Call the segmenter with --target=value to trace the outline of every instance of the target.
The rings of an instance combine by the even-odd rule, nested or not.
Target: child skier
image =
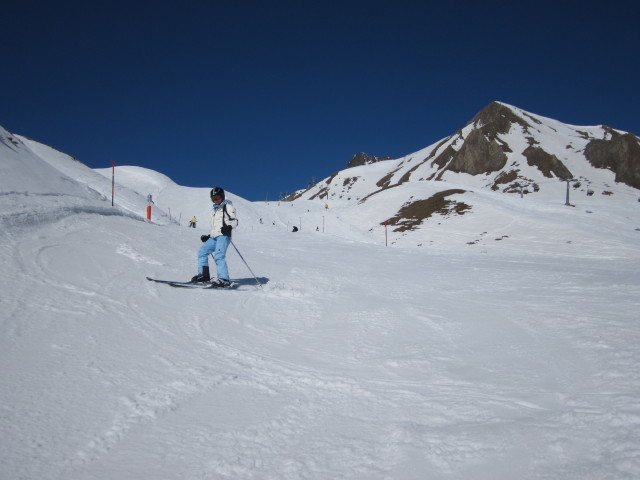
[[[231,233],[233,228],[237,227],[238,223],[236,216],[236,210],[231,201],[225,199],[225,193],[223,189],[219,187],[215,187],[210,192],[210,198],[213,203],[211,217],[211,231],[209,235],[202,235],[201,240],[203,243],[198,252],[198,274],[191,279],[192,282],[211,282],[212,285],[218,287],[226,287],[230,285],[230,278],[226,261],[226,251],[231,241]],[[217,280],[211,281],[209,269],[208,258],[211,253],[213,253],[217,269]]]

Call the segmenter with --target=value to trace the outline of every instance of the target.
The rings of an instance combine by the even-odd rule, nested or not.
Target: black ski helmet
[[[224,190],[220,187],[216,187],[211,190],[210,195],[211,199],[214,195],[219,195],[221,196],[223,201],[225,200],[225,194]]]

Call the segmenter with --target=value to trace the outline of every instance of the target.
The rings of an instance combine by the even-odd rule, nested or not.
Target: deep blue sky
[[[352,155],[359,152],[399,157],[421,149],[455,132],[491,101],[500,100],[541,115],[576,125],[604,124],[640,135],[640,37],[636,15],[625,2],[559,1],[550,2],[424,1],[227,1],[137,2],[19,1],[2,6],[0,74],[0,126],[54,147],[95,168],[133,164],[162,172],[181,185],[199,187],[221,186],[250,200],[275,199],[279,193],[293,191],[345,167]]]

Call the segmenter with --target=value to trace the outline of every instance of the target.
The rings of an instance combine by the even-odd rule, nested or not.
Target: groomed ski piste
[[[631,479],[640,477],[640,229],[639,203],[624,198],[612,208],[575,202],[577,207],[476,192],[476,209],[490,214],[447,219],[409,247],[393,236],[385,247],[383,227],[372,232],[360,227],[368,221],[346,204],[251,202],[232,196],[241,222],[233,241],[263,285],[262,290],[232,247],[227,251],[231,275],[243,288],[233,292],[172,288],[146,281],[145,276],[187,280],[195,273],[196,253],[207,224],[208,190],[180,187],[158,173],[133,167],[121,168],[115,207],[111,207],[109,171],[95,172],[59,153],[18,136],[4,152],[0,164],[0,261],[0,479],[280,479]],[[144,220],[147,193],[157,198],[151,223]],[[194,213],[198,219],[197,229],[185,227]]]

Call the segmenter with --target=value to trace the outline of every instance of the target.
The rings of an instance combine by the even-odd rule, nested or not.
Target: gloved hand
[[[202,235],[200,238],[203,243],[207,241],[210,237],[210,235]]]
[[[231,236],[232,226],[230,225],[226,225],[222,227],[221,230],[222,235],[227,236]]]

